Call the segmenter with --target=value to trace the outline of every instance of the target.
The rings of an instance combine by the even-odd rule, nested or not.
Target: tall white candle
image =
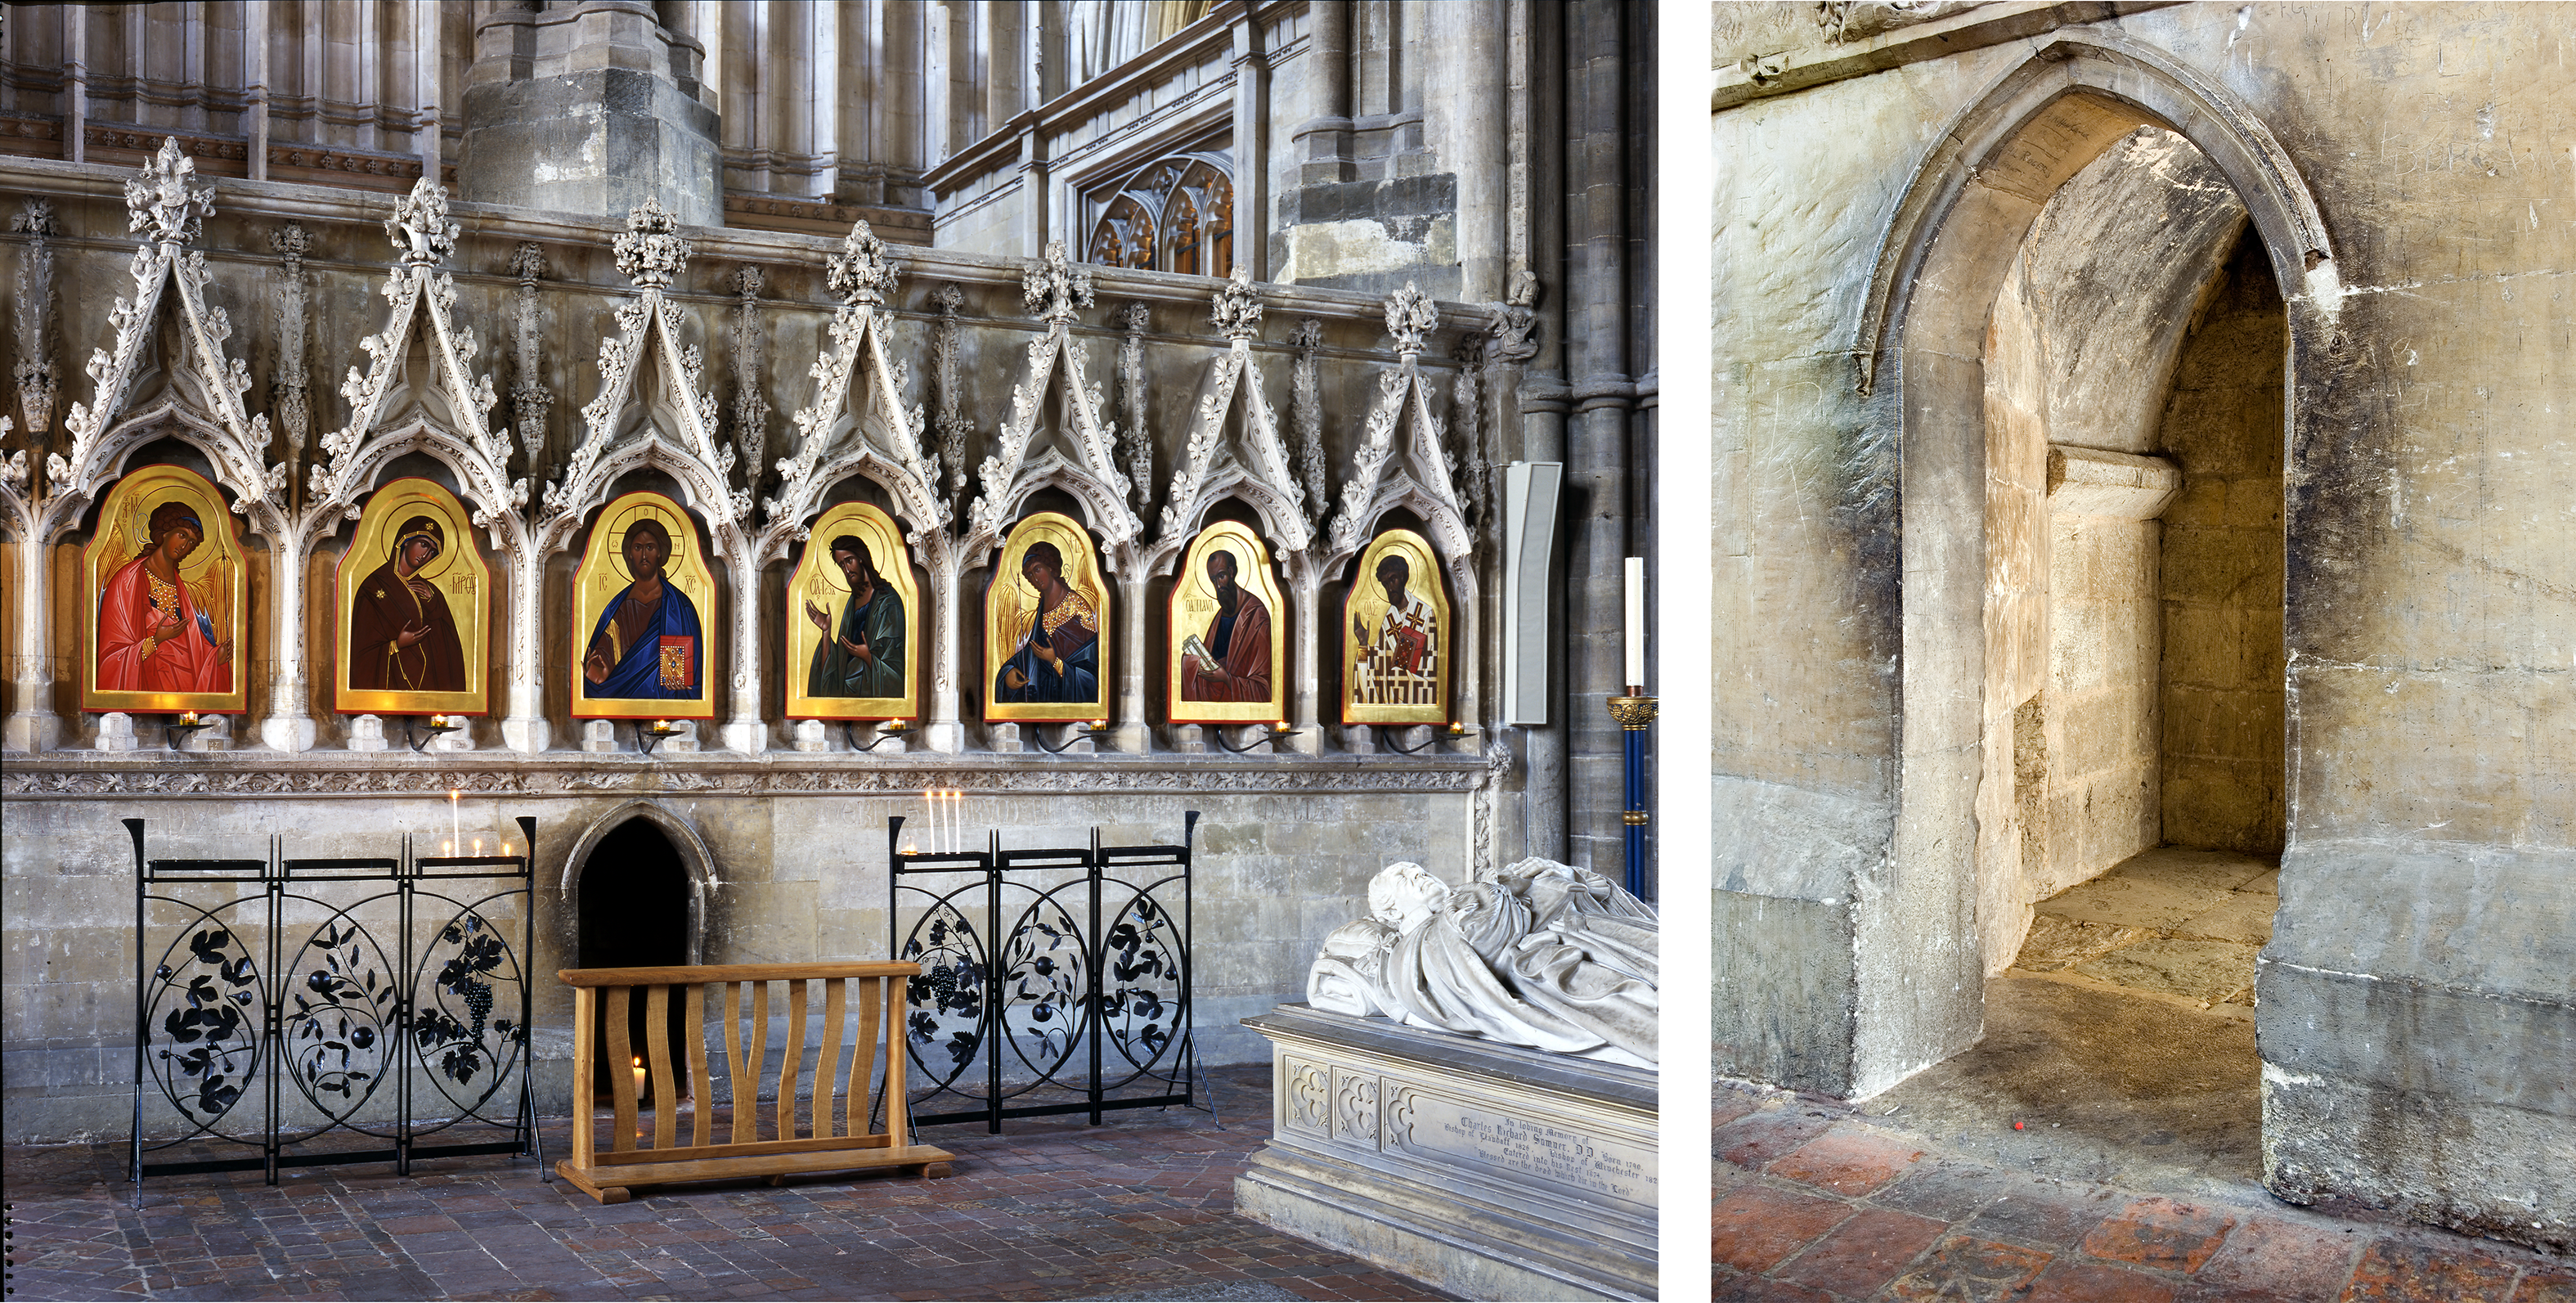
[[[1645,563],[1642,557],[1625,558],[1625,686],[1641,690],[1645,682],[1646,649],[1645,636]]]
[[[463,843],[461,837],[461,814],[459,808],[460,790],[451,789],[451,836],[449,854],[453,855]]]

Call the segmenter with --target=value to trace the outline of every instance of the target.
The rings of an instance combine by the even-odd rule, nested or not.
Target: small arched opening
[[[661,807],[639,802],[614,812],[586,832],[568,866],[567,898],[575,925],[572,950],[577,968],[674,967],[699,962],[703,956],[706,850],[692,830]],[[628,1011],[629,1053],[621,1061],[610,1054],[604,1024],[594,1035],[595,1089],[605,1097],[615,1071],[646,1055],[646,1008],[639,999]],[[683,1010],[675,1001],[665,1030],[679,1059],[673,1065],[683,1081],[688,1079],[687,1056],[693,1052],[683,1037]]]

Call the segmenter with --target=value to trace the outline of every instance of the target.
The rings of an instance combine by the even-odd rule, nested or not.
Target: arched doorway
[[[702,957],[704,846],[686,825],[658,806],[638,802],[599,821],[585,834],[568,867],[568,900],[575,923],[572,951],[581,968],[670,966],[694,963]],[[604,1026],[595,1036],[592,1055],[599,1069],[593,1086],[605,1097],[619,1064],[610,1062]],[[639,1000],[629,1010],[630,1061],[644,1054],[647,1012]],[[666,1030],[677,1054],[695,1053],[684,1041],[681,1009],[675,1001]],[[674,1065],[686,1080],[685,1061]]]
[[[2267,402],[2239,406],[2231,456],[2261,444],[2277,467],[2334,405],[2310,359],[2337,309],[2332,253],[2314,203],[2276,142],[2227,95],[2149,49],[2112,34],[2066,32],[2000,82],[1943,135],[1897,207],[1862,315],[1863,387],[1883,390],[1888,479],[1880,486],[1897,579],[1898,806],[1885,893],[1872,896],[1857,936],[1851,1094],[1870,1097],[1975,1044],[1988,1029],[1985,976],[2011,962],[2030,908],[2015,817],[2035,778],[2100,780],[2056,789],[2081,875],[2163,842],[2166,818],[2195,800],[2182,781],[2168,804],[2156,789],[2189,766],[2169,755],[2166,620],[2185,616],[2160,573],[2170,555],[2158,500],[2193,472],[2165,435],[2178,369],[2207,295],[2236,294],[2269,320]],[[2008,297],[2044,212],[2069,184],[2117,149],[2139,147],[2143,128],[2192,156],[2237,209],[2189,251],[2091,243],[2105,263],[2127,266],[2153,309],[2096,335],[2086,366],[2116,376],[2103,357],[2125,350],[2165,357],[2164,370],[2126,377],[2136,442],[2014,399]],[[2094,593],[2092,604],[2049,601],[2058,544],[2067,554],[2126,555],[2127,577]],[[2094,621],[2092,658],[2066,657],[2051,616]],[[2283,573],[2278,479],[2253,528],[2273,532],[2263,569]],[[2059,722],[2116,722],[2056,734],[2084,746],[2046,757],[2051,704]],[[2099,489],[2095,510],[2058,512],[2051,489]],[[1999,575],[1997,542],[2023,539],[2020,574]],[[2239,639],[2270,637],[2274,663],[2257,666],[2277,686],[2279,635],[2256,630]],[[2278,631],[2283,600],[2278,580],[2261,584]],[[2281,763],[2278,741],[2240,767]],[[2044,356],[2022,396],[2046,389]],[[2005,447],[2019,437],[2030,456],[2013,465]],[[2100,315],[2117,325],[2116,295]]]

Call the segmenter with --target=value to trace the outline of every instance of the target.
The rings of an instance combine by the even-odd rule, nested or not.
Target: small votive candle
[[[1275,733],[1286,733],[1292,730],[1288,720],[1281,719],[1273,722],[1270,726]]]
[[[183,714],[180,721],[184,725],[195,725],[201,722],[196,712],[191,711]]]
[[[1462,736],[1466,731],[1466,727],[1463,722],[1453,721],[1448,725],[1448,730],[1452,736]]]

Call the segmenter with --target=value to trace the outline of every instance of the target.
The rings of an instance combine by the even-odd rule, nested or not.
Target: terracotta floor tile
[[[2366,1246],[2351,1281],[2341,1297],[2348,1303],[2506,1303],[2514,1283],[2515,1269],[2480,1254],[2385,1237]]]
[[[2161,1197],[2138,1198],[2105,1220],[2082,1241],[2082,1251],[2093,1256],[2173,1271],[2194,1272],[2216,1253],[2236,1218],[2214,1210]]]
[[[1891,1280],[1948,1230],[1946,1223],[1889,1210],[1871,1209],[1855,1215],[1774,1272],[1774,1277],[1852,1297],[1867,1297]]]
[[[1889,1285],[1888,1298],[1915,1301],[1941,1300],[1945,1303],[1983,1303],[2017,1297],[2015,1292],[2036,1278],[2051,1261],[2052,1255],[2038,1250],[1955,1235],[1943,1241]]]
[[[2576,1266],[2571,1266],[2569,1273],[2542,1272],[2526,1273],[2512,1296],[2512,1303],[2576,1303]]]
[[[1836,1303],[1832,1295],[1806,1285],[1732,1272],[1722,1266],[1713,1280],[1713,1303]]]
[[[1766,1272],[1825,1234],[1853,1214],[1851,1206],[1838,1200],[1798,1194],[1758,1184],[1738,1187],[1712,1207],[1711,1261],[1753,1274]]]
[[[2122,1205],[2116,1196],[2083,1193],[2025,1184],[1986,1206],[1962,1228],[1970,1234],[2032,1243],[2055,1250],[2073,1245]]]
[[[2099,1264],[2060,1260],[2052,1264],[2032,1284],[2022,1303],[2173,1303],[2177,1291],[2173,1282],[2142,1272]]]
[[[1762,1111],[1739,1118],[1712,1136],[1713,1152],[1723,1161],[1756,1171],[1814,1139],[1832,1126],[1834,1118],[1809,1115],[1811,1111],[1795,1107]]]
[[[1863,1196],[1891,1182],[1923,1154],[1921,1148],[1868,1134],[1832,1130],[1771,1163],[1766,1170],[1771,1175],[1822,1188],[1847,1197]]]
[[[2352,1276],[2358,1253],[2370,1237],[2347,1228],[2325,1228],[2258,1216],[2245,1219],[2229,1235],[2225,1243],[2196,1273],[2197,1281],[2263,1293],[2282,1299],[2324,1301],[2336,1299]]]

